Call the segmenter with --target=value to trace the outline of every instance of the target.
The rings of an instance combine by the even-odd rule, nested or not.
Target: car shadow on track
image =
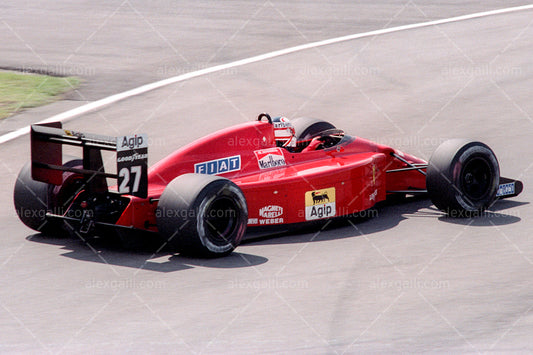
[[[62,256],[81,261],[110,264],[112,266],[119,266],[165,273],[190,269],[195,267],[218,268],[237,268],[252,267],[268,262],[267,258],[260,256],[238,252],[234,252],[228,256],[214,259],[196,258],[165,252],[150,252],[149,247],[145,250],[128,250],[113,241],[104,239],[83,240],[72,237],[66,237],[49,236],[39,233],[27,237],[26,239],[33,242],[59,246],[67,252],[61,254]],[[157,251],[158,247],[150,249]]]
[[[441,222],[482,227],[501,226],[516,223],[522,220],[512,210],[505,213],[497,212],[521,206],[529,203],[506,200],[501,200],[496,202],[489,211],[483,212],[479,216],[470,218],[452,218],[436,208],[429,199],[422,197],[409,197],[402,200],[384,203],[368,213],[363,217],[343,218],[326,221],[319,225],[300,229],[296,232],[286,232],[271,236],[249,239],[244,244],[263,245],[315,242],[370,235],[388,230],[397,226],[404,220],[412,218],[431,218],[435,220],[436,226]]]
[[[520,210],[514,208],[529,204],[529,202],[522,202],[510,200],[499,200],[494,203],[489,210],[482,212],[479,216],[471,218],[453,218],[446,215],[442,215],[438,219],[443,222],[455,224],[466,225],[477,227],[490,227],[501,226],[519,222],[521,219],[518,215]],[[499,213],[503,210],[509,210],[504,213]]]
[[[517,215],[513,215],[512,209],[529,203],[509,200],[498,201],[490,210],[474,218],[451,218],[435,208],[429,200],[424,198],[408,198],[400,202],[388,203],[370,211],[362,216],[325,221],[321,224],[317,224],[294,231],[282,233],[247,240],[242,244],[255,245],[266,245],[300,243],[304,243],[355,237],[369,235],[392,229],[404,220],[412,218],[434,218],[436,223],[442,222],[474,226],[500,226],[519,222],[521,220]],[[267,258],[262,256],[243,253],[238,249],[230,255],[221,258],[209,259],[196,258],[165,252],[151,252],[159,249],[158,245],[146,245],[144,249],[128,250],[113,240],[102,238],[87,240],[71,237],[47,236],[40,233],[27,237],[28,241],[58,246],[68,251],[60,255],[78,260],[166,273],[190,269],[196,267],[219,268],[235,268],[252,267],[268,262]],[[501,213],[497,211],[511,209],[510,213]]]

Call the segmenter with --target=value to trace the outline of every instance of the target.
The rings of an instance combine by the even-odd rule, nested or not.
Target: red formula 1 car
[[[14,190],[15,208],[20,218],[28,227],[47,233],[55,233],[66,230],[78,236],[104,236],[112,233],[127,241],[130,236],[141,234],[151,238],[159,238],[172,250],[195,255],[216,256],[230,254],[248,232],[260,230],[289,230],[293,227],[328,219],[355,215],[394,195],[403,194],[428,194],[435,206],[453,216],[471,216],[487,208],[498,198],[517,196],[523,189],[520,181],[500,177],[497,159],[489,147],[478,141],[450,140],[438,147],[428,162],[380,144],[346,134],[328,122],[312,118],[287,119],[260,114],[257,121],[242,124],[215,132],[180,149],[147,169],[147,135],[111,137],[83,133],[62,129],[60,124],[34,125],[31,132],[32,160],[20,171]],[[116,151],[116,173],[105,173],[101,150]],[[82,147],[83,158],[66,159],[61,151],[64,144]],[[109,188],[107,181],[117,178],[117,186]]]

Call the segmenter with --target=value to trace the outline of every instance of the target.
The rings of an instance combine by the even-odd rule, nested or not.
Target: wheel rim
[[[240,211],[239,207],[235,201],[227,197],[218,197],[211,203],[205,213],[205,224],[207,233],[210,240],[216,245],[222,246],[232,242],[231,237],[235,230],[239,226],[238,222],[240,218]]]
[[[468,198],[474,200],[478,200],[483,198],[490,192],[490,188],[492,185],[492,181],[493,171],[488,161],[481,157],[475,157],[466,163],[463,169],[461,179],[463,191]]]

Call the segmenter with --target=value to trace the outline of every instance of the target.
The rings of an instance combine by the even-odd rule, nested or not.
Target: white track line
[[[381,35],[396,32],[425,27],[461,21],[507,13],[533,9],[533,4],[521,6],[494,10],[476,13],[438,20],[400,26],[344,36],[310,43],[271,52],[239,60],[225,64],[215,66],[183,74],[142,86],[89,103],[76,108],[53,116],[37,123],[45,123],[57,121],[64,122],[75,117],[110,104],[172,84],[205,75],[281,56],[308,49],[366,37]],[[30,126],[25,127],[0,136],[0,144],[7,142],[30,132]]]

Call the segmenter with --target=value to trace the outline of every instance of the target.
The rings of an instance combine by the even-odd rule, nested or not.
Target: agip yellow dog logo
[[[305,214],[306,220],[313,220],[331,217],[336,216],[335,187],[325,189],[312,191],[307,191],[305,194]]]

